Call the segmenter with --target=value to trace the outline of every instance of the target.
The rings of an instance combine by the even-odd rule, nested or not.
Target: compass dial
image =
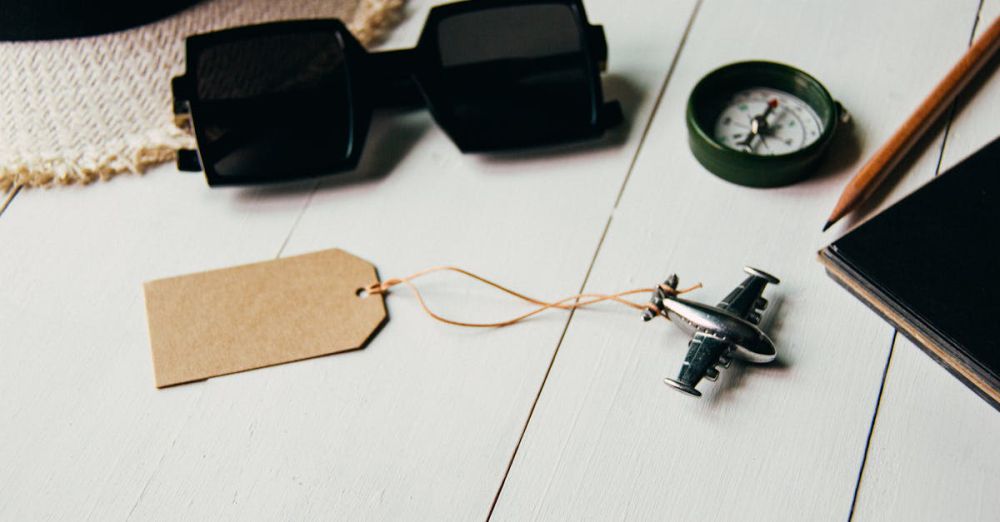
[[[803,149],[818,140],[823,131],[823,122],[817,113],[803,100],[789,93],[771,88],[757,87],[740,91],[733,95],[725,105],[715,125],[714,136],[718,143],[729,148],[757,155],[778,155],[790,153]]]

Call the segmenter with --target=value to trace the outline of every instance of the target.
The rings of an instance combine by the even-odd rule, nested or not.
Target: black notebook
[[[880,214],[859,226],[820,252],[820,257],[830,275],[886,319],[995,407],[1000,409],[1000,142],[999,138]]]

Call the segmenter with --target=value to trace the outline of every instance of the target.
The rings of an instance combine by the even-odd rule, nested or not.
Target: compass
[[[848,121],[847,113],[830,95],[824,86],[807,73],[787,65],[762,60],[730,64],[715,70],[700,80],[691,93],[687,108],[687,122],[690,147],[695,157],[705,168],[722,178],[738,184],[756,187],[772,187],[790,184],[807,176],[813,171],[827,149],[839,123]]]

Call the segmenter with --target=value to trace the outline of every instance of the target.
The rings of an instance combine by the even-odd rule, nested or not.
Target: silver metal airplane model
[[[677,275],[671,275],[654,293],[650,301],[651,309],[644,310],[643,319],[647,322],[657,315],[656,310],[692,336],[686,357],[677,379],[665,378],[665,383],[679,390],[694,396],[702,396],[695,387],[703,378],[714,381],[719,376],[719,367],[728,368],[734,356],[753,363],[766,363],[775,359],[776,355],[774,344],[758,326],[761,316],[768,303],[761,295],[767,284],[778,284],[779,280],[766,272],[750,267],[744,267],[745,272],[750,275],[715,307],[683,299],[669,291],[677,289],[678,281]]]

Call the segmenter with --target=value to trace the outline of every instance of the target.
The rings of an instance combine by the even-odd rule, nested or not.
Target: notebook
[[[821,251],[820,258],[831,276],[882,316],[996,408],[1000,410],[1000,142],[999,138],[880,214],[859,226]]]

